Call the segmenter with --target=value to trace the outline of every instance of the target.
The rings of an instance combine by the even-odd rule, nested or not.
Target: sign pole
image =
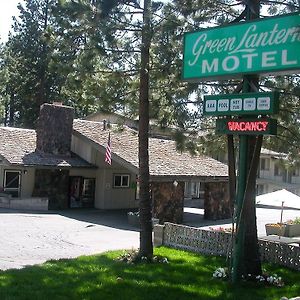
[[[186,33],[184,37],[184,47],[182,79],[186,81],[213,80],[243,78],[243,88],[241,93],[239,88],[236,94],[212,95],[204,97],[203,115],[219,116],[216,123],[216,134],[239,135],[239,153],[237,189],[230,187],[235,195],[235,210],[233,219],[237,225],[232,256],[232,279],[235,283],[245,275],[261,275],[261,270],[257,234],[255,203],[255,186],[263,135],[276,135],[277,120],[268,116],[278,113],[278,94],[269,92],[259,93],[259,74],[282,74],[282,72],[297,73],[300,69],[300,61],[299,57],[300,45],[299,30],[300,16],[299,12],[275,17],[259,18],[260,0],[241,0],[245,4],[246,22],[242,22]],[[228,144],[233,144],[230,138]]]
[[[233,256],[233,271],[232,278],[233,282],[237,282],[241,278],[243,265],[244,242],[245,234],[245,226],[244,221],[241,217],[241,214],[243,206],[244,195],[246,186],[247,174],[247,159],[248,137],[245,135],[241,135],[239,138],[240,143],[239,148],[239,156],[238,173],[237,188],[235,220],[236,224],[236,231],[235,244]]]
[[[239,166],[238,181],[236,203],[236,237],[234,250],[233,255],[233,260],[232,279],[233,283],[237,283],[241,278],[244,273],[245,249],[245,234],[246,228],[245,219],[242,215],[243,208],[245,200],[245,194],[247,182],[249,165],[248,163],[249,155],[249,144],[250,140],[249,136],[245,135],[240,135],[239,139],[240,143],[239,160]],[[246,20],[254,19],[259,17],[260,0],[250,0],[246,7],[247,13]],[[243,93],[251,92],[258,84],[258,76],[243,76]],[[255,214],[253,217],[255,218]]]
[[[239,169],[238,180],[237,194],[236,203],[236,237],[234,250],[233,257],[233,262],[232,279],[233,283],[237,283],[241,279],[242,275],[245,275],[244,268],[245,256],[245,237],[246,227],[244,214],[242,213],[245,200],[246,201],[245,197],[248,174],[249,168],[248,161],[249,155],[253,153],[249,153],[250,143],[250,137],[246,135],[240,135]],[[259,18],[260,0],[250,0],[246,6],[247,14],[246,19],[249,20]],[[243,76],[243,93],[253,92],[252,91],[256,92],[255,88],[258,88],[258,75],[252,76]]]

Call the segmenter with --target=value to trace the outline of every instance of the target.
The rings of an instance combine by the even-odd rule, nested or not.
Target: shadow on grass
[[[212,273],[216,268],[225,264],[224,259],[216,257],[200,256],[196,254],[164,248],[156,249],[157,254],[169,257],[169,264],[142,264],[132,265],[114,260],[122,252],[110,252],[97,256],[81,257],[77,259],[68,260],[50,261],[40,266],[27,267],[21,270],[12,270],[0,272],[0,299],[106,299],[132,300],[139,299],[147,300],[170,299],[174,300],[213,299],[280,299],[282,295],[290,296],[291,291],[286,287],[281,289],[248,283],[235,287],[224,281],[212,279]],[[296,274],[295,282],[300,281],[299,273],[287,271],[291,279]]]

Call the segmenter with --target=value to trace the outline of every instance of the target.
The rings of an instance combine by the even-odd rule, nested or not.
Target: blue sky
[[[0,34],[1,42],[5,42],[7,38],[7,36],[12,24],[12,16],[14,16],[18,15],[18,11],[17,6],[19,2],[22,2],[22,0],[0,0]]]

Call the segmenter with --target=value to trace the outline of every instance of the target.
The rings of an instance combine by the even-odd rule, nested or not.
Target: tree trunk
[[[8,124],[11,128],[12,127],[16,124],[14,124],[15,118],[15,97],[14,93],[10,93],[9,106],[9,117]]]
[[[140,248],[139,255],[152,258],[153,254],[152,231],[152,209],[150,193],[149,178],[149,153],[148,149],[149,141],[148,137],[149,131],[149,51],[151,40],[151,30],[150,26],[151,16],[151,0],[145,0],[144,3],[143,27],[142,34],[141,57],[140,82],[139,107],[139,169],[140,191],[140,204],[139,208],[141,229],[140,234]]]

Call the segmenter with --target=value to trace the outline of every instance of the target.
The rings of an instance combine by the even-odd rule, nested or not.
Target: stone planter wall
[[[286,236],[291,237],[300,237],[300,224],[286,224]]]
[[[286,234],[286,228],[285,224],[280,225],[282,226],[277,225],[279,226],[274,226],[274,224],[266,224],[265,226],[266,230],[266,234],[269,235],[288,236]]]
[[[300,224],[282,224],[282,226],[275,226],[270,224],[266,224],[265,226],[267,235],[275,235],[287,237],[300,237]]]

